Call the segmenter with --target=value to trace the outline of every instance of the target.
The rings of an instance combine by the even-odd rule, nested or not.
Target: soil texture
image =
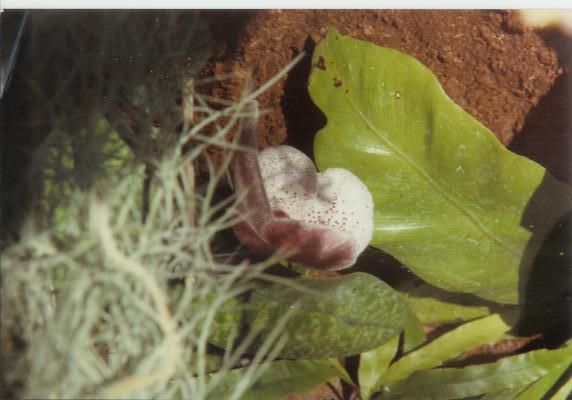
[[[266,10],[246,12],[218,11],[204,14],[212,27],[216,44],[213,57],[202,73],[208,75],[232,72],[241,76],[252,74],[258,84],[265,82],[277,73],[300,52],[306,51],[306,56],[289,74],[258,99],[262,108],[271,112],[262,116],[259,122],[259,144],[261,148],[286,142],[310,153],[314,135],[325,123],[325,118],[312,102],[307,91],[311,55],[315,46],[325,35],[329,27],[336,27],[341,33],[405,52],[415,57],[433,71],[450,97],[459,105],[491,129],[503,144],[508,145],[514,136],[522,130],[527,114],[549,90],[562,71],[555,53],[536,32],[523,26],[515,13],[500,11],[386,10],[358,10],[352,11],[330,10]],[[209,89],[212,94],[230,99],[238,99],[244,88],[244,78],[224,81]]]

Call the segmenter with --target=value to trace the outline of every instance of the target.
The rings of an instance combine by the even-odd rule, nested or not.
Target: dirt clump
[[[259,125],[259,144],[261,148],[286,142],[310,153],[314,135],[325,123],[325,118],[312,102],[307,91],[311,57],[314,47],[325,35],[329,27],[335,27],[343,34],[402,51],[415,57],[433,71],[450,97],[459,105],[491,129],[503,144],[507,145],[522,128],[527,114],[549,90],[561,72],[555,52],[547,46],[536,32],[523,26],[517,15],[511,12],[493,11],[391,10],[361,10],[351,11],[329,10],[267,10],[247,12],[210,12],[205,15],[213,29],[216,42],[214,56],[203,71],[204,75],[221,74],[231,72],[246,75],[251,72],[259,85],[268,80],[303,50],[307,55],[289,74],[258,99],[262,108],[271,111],[260,118]],[[237,79],[218,83],[209,89],[212,94],[229,99],[238,99],[244,88],[244,81]]]

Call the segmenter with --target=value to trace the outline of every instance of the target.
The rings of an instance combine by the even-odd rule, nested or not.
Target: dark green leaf
[[[241,399],[246,400],[250,399],[257,400],[262,399],[266,400],[279,399],[289,394],[300,393],[306,392],[318,385],[326,382],[337,376],[337,369],[327,360],[315,360],[317,361],[303,360],[294,361],[286,360],[273,362],[244,394]],[[217,384],[214,390],[209,395],[208,399],[226,399],[234,392],[237,384],[243,379],[247,370],[242,368],[223,373],[224,377],[221,382]]]
[[[375,229],[372,244],[391,254],[429,283],[447,290],[474,294],[485,299],[503,303],[524,303],[519,287],[523,287],[537,252],[547,234],[559,218],[572,208],[572,189],[554,179],[539,165],[505,149],[490,131],[449,99],[432,73],[418,61],[403,53],[346,37],[332,28],[315,50],[309,88],[312,98],[328,119],[327,125],[316,136],[314,151],[319,168],[341,167],[350,170],[368,186],[375,200]]]
[[[213,333],[210,339],[211,343],[223,348],[227,346],[230,337],[238,335],[237,342],[240,342],[240,334],[254,330],[258,330],[258,334],[248,351],[254,353],[268,335],[283,318],[288,318],[282,331],[287,338],[285,346],[280,354],[282,358],[305,359],[320,359],[346,356],[370,350],[388,341],[400,333],[406,323],[408,308],[400,296],[381,280],[364,273],[354,273],[345,276],[332,278],[318,278],[300,277],[293,280],[297,287],[293,287],[276,284],[263,284],[246,295],[243,303],[237,300],[227,303],[217,314]]]
[[[442,400],[463,398],[472,396],[476,396],[505,389],[520,388],[533,382],[545,375],[554,368],[569,360],[572,355],[572,344],[556,350],[538,350],[502,359],[494,363],[469,366],[464,368],[441,368],[414,373],[410,378],[384,386],[384,399],[438,399]]]

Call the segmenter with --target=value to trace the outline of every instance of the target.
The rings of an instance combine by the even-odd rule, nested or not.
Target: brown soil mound
[[[525,125],[522,131],[511,144],[511,149],[516,152],[538,162],[546,168],[557,178],[572,185],[572,70],[572,35],[568,35],[558,28],[549,27],[537,32],[549,46],[557,52],[559,63],[565,70],[556,80],[551,90],[527,116]]]
[[[323,38],[328,28],[334,26],[344,34],[405,52],[417,58],[434,72],[450,97],[467,111],[491,129],[505,145],[522,129],[527,114],[549,90],[561,71],[554,51],[546,46],[536,32],[524,27],[514,13],[495,11],[470,11],[404,10],[374,11],[299,10],[293,11],[268,10],[255,12],[215,12],[206,14],[217,43],[214,56],[204,71],[206,75],[229,72],[252,73],[259,84],[268,80],[304,49],[308,53],[303,61],[275,86],[259,98],[262,107],[271,111],[262,117],[259,126],[259,147],[288,142],[310,153],[313,136],[326,120],[310,100],[306,87],[310,69],[310,58],[315,45]],[[223,83],[210,89],[213,94],[234,100],[240,96],[244,83],[237,81]]]

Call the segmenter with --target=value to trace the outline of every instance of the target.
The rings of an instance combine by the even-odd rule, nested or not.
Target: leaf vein
[[[520,253],[517,249],[510,245],[505,243],[483,224],[479,220],[471,211],[463,207],[456,197],[447,186],[440,180],[427,173],[405,154],[396,146],[388,140],[383,135],[374,125],[370,119],[365,116],[353,102],[348,93],[342,92],[350,105],[360,117],[367,126],[383,143],[422,177],[448,202],[470,221],[482,234],[503,250],[516,257],[520,257]],[[341,76],[335,63],[333,67],[336,73],[335,76]]]

